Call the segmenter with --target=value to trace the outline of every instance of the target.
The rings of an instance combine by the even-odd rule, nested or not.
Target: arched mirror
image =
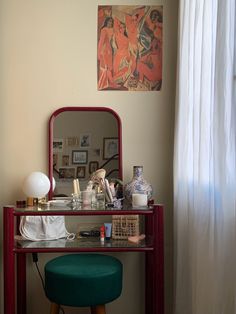
[[[122,154],[121,145],[122,141],[121,134],[121,122],[119,116],[112,109],[103,107],[64,107],[55,111],[51,116],[49,122],[49,176],[51,184],[51,189],[49,193],[49,199],[54,195],[65,195],[70,196],[72,192],[74,178],[78,178],[80,183],[81,189],[85,188],[89,180],[92,173],[99,168],[105,168],[107,178],[117,178],[122,179]],[[52,181],[54,177],[56,183],[56,187],[53,194],[52,189]]]

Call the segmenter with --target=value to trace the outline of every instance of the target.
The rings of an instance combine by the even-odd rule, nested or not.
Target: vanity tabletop
[[[69,204],[65,205],[56,204],[50,204],[50,206],[46,205],[39,205],[31,207],[20,207],[8,206],[14,209],[14,216],[41,215],[82,215],[80,216],[87,215],[140,215],[153,214],[155,205],[154,206],[134,208],[125,204],[121,209],[114,208],[100,207],[93,207],[89,206],[85,207],[73,207]]]

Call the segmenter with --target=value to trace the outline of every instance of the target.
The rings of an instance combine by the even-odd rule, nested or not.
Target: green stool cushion
[[[122,288],[122,263],[115,257],[99,254],[71,254],[58,257],[48,262],[45,266],[45,287],[46,295],[51,302],[63,305],[79,307],[102,305],[112,301],[120,296]]]

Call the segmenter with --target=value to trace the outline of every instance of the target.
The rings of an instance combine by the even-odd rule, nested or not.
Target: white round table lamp
[[[33,172],[28,176],[27,176],[23,182],[23,184],[22,188],[25,195],[30,198],[44,198],[49,191],[50,187],[50,182],[48,178],[44,173],[40,172]]]

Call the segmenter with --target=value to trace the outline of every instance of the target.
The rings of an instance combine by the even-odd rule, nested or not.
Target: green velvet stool
[[[45,266],[45,290],[47,298],[51,301],[51,314],[59,314],[59,305],[78,307],[91,307],[91,314],[105,314],[105,304],[114,300],[120,296],[122,288],[122,265],[120,261],[114,257],[100,254],[71,254],[58,257],[48,262]]]

